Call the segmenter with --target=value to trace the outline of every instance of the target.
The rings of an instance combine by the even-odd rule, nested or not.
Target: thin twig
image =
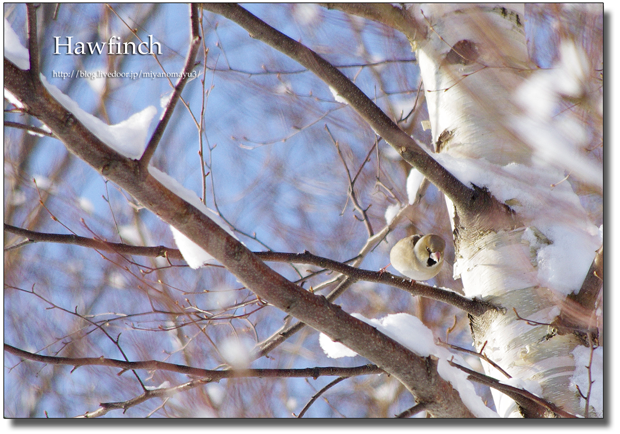
[[[331,382],[316,393],[312,397],[310,400],[304,407],[297,417],[298,418],[302,418],[307,411],[314,402],[324,393],[328,390],[349,377],[339,377]]]
[[[529,320],[520,316],[517,311],[515,307],[513,307],[513,310],[518,320],[526,322],[528,325],[533,326],[549,326],[552,324],[548,323],[544,323],[532,320]]]
[[[592,386],[594,382],[592,378],[592,366],[594,350],[595,348],[593,340],[593,334],[588,332],[588,338],[590,346],[589,362],[587,367],[588,375],[588,388],[585,399],[585,408],[584,417],[587,418],[589,417],[589,407],[592,389]]]
[[[500,372],[507,378],[511,378],[513,377],[504,370],[496,363],[490,359],[483,353],[486,341],[482,349],[478,352],[464,348],[451,344],[443,342],[438,338],[437,343],[440,345],[446,347],[478,357],[482,359],[491,365]]]
[[[8,121],[4,121],[4,126],[29,131],[33,133],[46,136],[55,138],[54,134],[41,128],[33,126],[21,124],[16,122]]]
[[[213,88],[213,85],[215,74],[212,74],[210,91],[207,93],[205,86],[206,82],[206,76],[207,64],[209,49],[206,45],[205,38],[202,36],[203,60],[203,70],[201,82],[202,87],[201,104],[200,121],[198,134],[199,136],[199,155],[201,174],[201,184],[202,192],[201,199],[206,205],[206,178],[209,174],[205,171],[204,150],[203,136],[205,120],[205,112],[208,101],[208,96]],[[203,17],[202,13],[200,14],[201,34],[204,36]]]
[[[449,339],[449,334],[453,332],[455,330],[457,323],[457,317],[458,316],[454,315],[453,320],[454,318],[453,325],[446,330],[446,343]]]
[[[335,147],[346,172],[349,184],[348,191],[348,198],[350,198],[354,207],[362,216],[362,220],[366,227],[369,237],[373,237],[374,233],[367,214],[367,207],[365,210],[358,202],[354,187],[356,176],[354,180],[352,178],[346,162],[343,155],[338,141],[333,136],[328,126],[325,124],[325,128]],[[363,167],[368,157],[366,157],[362,166]]]
[[[120,243],[115,243],[91,238],[83,237],[73,234],[69,235],[37,232],[17,227],[4,223],[4,231],[25,237],[31,242],[47,242],[76,245],[114,253],[152,257],[164,257],[181,260],[183,259],[181,253],[176,249],[160,246],[150,247],[136,246]]]
[[[292,325],[285,324],[281,329],[275,332],[269,337],[256,345],[252,353],[251,357],[253,360],[265,356],[289,338],[304,328],[306,324],[300,321]],[[350,277],[345,277],[335,289],[326,297],[328,301],[332,302],[354,283],[357,281]]]
[[[125,352],[120,345],[120,333],[115,339],[109,334],[104,325],[98,323],[77,312],[77,306],[74,311],[71,311],[55,304],[36,293],[33,284],[32,290],[29,292],[52,306],[52,308],[57,309],[70,315],[75,316],[85,321],[93,326],[103,333],[114,345],[125,359],[125,361],[129,361]],[[143,381],[135,370],[131,369],[132,372],[144,390],[146,390]],[[5,350],[12,352],[13,350],[24,353],[31,354],[13,347],[7,350],[7,346],[5,343]],[[63,357],[52,357],[58,359],[64,359]],[[78,366],[74,365],[74,371]],[[40,356],[43,357],[51,357],[53,356]],[[56,364],[62,364],[61,362]]]
[[[415,111],[416,110],[420,94],[421,94],[421,90],[423,82],[420,79],[420,83],[417,90],[416,97],[414,101],[414,104],[410,112],[405,117],[401,117],[397,123],[400,123],[406,121]]]
[[[196,55],[200,46],[201,39],[199,28],[199,18],[198,5],[193,2],[190,6],[191,36],[191,41],[184,67],[166,107],[164,114],[160,120],[140,159],[140,165],[142,170],[146,172],[150,161],[155,152],[162,137],[179,99],[184,88],[191,76],[191,72],[194,67]]]
[[[569,418],[575,418],[575,416],[565,411],[553,404],[537,396],[526,390],[515,387],[502,383],[496,379],[464,367],[448,360],[450,365],[459,369],[468,374],[468,379],[488,386],[497,390],[505,394],[519,404],[526,411],[533,412],[532,417],[545,417],[545,410],[556,414],[559,416]]]
[[[166,398],[175,395],[176,393],[183,392],[204,385],[205,381],[201,379],[199,380],[195,380],[169,388],[147,389],[142,394],[126,401],[118,402],[100,403],[100,408],[95,411],[86,413],[82,415],[76,416],[76,418],[93,418],[102,416],[113,410],[123,410],[123,414],[130,408],[140,404],[150,399],[157,398]]]

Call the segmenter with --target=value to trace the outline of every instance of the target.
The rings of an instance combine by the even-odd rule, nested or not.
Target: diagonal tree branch
[[[527,417],[534,418],[538,418],[549,417],[548,413],[552,413],[564,418],[575,418],[575,416],[569,413],[549,402],[537,396],[526,390],[502,383],[496,379],[469,369],[449,360],[450,365],[459,369],[468,374],[468,378],[473,381],[486,385],[499,391],[505,394],[517,402]]]
[[[219,14],[238,24],[249,32],[250,36],[267,44],[293,59],[311,71],[338,94],[368,123],[371,128],[398,152],[404,160],[414,167],[448,197],[457,209],[464,225],[473,226],[480,230],[497,229],[497,227],[512,227],[514,216],[508,207],[494,198],[485,190],[479,188],[466,186],[442,166],[411,137],[403,131],[369,98],[350,80],[336,68],[309,48],[283,34],[238,5],[233,4],[208,3],[203,5],[203,9]]]
[[[151,159],[154,154],[177,104],[181,96],[183,90],[190,78],[190,73],[194,66],[196,56],[200,47],[201,38],[199,32],[199,20],[200,18],[197,4],[190,4],[190,11],[191,31],[189,49],[183,70],[179,78],[162,117],[159,122],[140,159],[141,170],[145,173]]]

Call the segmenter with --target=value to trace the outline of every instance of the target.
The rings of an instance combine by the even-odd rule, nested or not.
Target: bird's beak
[[[430,254],[430,258],[439,263],[441,259],[441,252],[434,252]]]

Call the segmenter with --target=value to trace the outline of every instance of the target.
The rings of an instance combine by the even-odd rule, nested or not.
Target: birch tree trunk
[[[438,160],[463,182],[486,188],[499,200],[514,209],[516,225],[511,228],[499,223],[491,229],[462,224],[458,211],[453,212],[452,225],[457,256],[453,275],[462,279],[466,295],[479,297],[505,308],[504,313],[490,312],[470,320],[476,347],[511,375],[515,382],[574,414],[585,414],[584,403],[571,380],[576,368],[572,352],[585,342],[574,333],[554,334],[550,325],[560,313],[559,307],[569,293],[578,291],[599,246],[596,227],[589,223],[586,214],[568,183],[551,188],[564,177],[564,166],[537,159],[537,150],[526,142],[513,124],[524,116],[524,111],[515,101],[515,91],[536,74],[529,60],[525,34],[523,5],[486,6],[432,4],[412,7],[409,11],[415,20],[428,26],[427,39],[418,42],[418,56]],[[575,277],[567,283],[558,276],[550,276],[547,268],[551,252],[541,252],[555,243],[573,249],[564,260],[584,259],[574,264]],[[501,416],[519,416],[519,410],[514,402],[501,393],[495,393],[496,406]],[[485,362],[486,373],[498,379],[507,380],[503,374]],[[579,241],[574,244],[566,243],[568,237]],[[596,414],[601,415],[603,408],[595,408]],[[517,316],[536,322],[525,322]],[[448,208],[455,210],[449,199]]]

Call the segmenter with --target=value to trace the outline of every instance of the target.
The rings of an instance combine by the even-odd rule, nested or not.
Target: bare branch
[[[416,41],[426,39],[427,27],[418,23],[407,13],[405,9],[386,3],[327,3],[322,5],[329,9],[334,9],[370,20],[378,22],[395,29],[404,34],[413,45]]]
[[[422,411],[426,411],[426,405],[423,403],[419,403],[399,414],[394,417],[399,418],[408,418]]]
[[[330,269],[346,275],[356,280],[360,280],[381,283],[399,288],[408,292],[415,296],[421,296],[450,304],[476,316],[480,315],[489,310],[497,310],[498,308],[490,304],[478,300],[474,300],[464,297],[451,290],[438,288],[393,275],[388,272],[378,272],[356,268],[333,260],[316,256],[307,251],[303,253],[294,254],[271,252],[263,252],[258,255],[265,261],[276,260],[280,262],[290,262],[310,264]]]
[[[297,417],[298,418],[302,418],[313,403],[322,395],[328,390],[341,382],[345,380],[350,377],[343,376],[336,379],[329,383],[319,391],[313,395],[309,402],[306,404]]]
[[[353,83],[337,69],[313,51],[283,34],[244,9],[237,5],[208,3],[203,5],[204,9],[221,15],[235,22],[249,32],[252,37],[262,41],[292,58],[313,72],[322,80],[339,94],[346,99],[351,106],[372,128],[375,132],[385,140],[409,163],[416,168],[450,198],[456,205],[465,209],[473,208],[477,198],[473,191],[459,181],[438,163],[409,136],[405,133],[388,117]],[[480,212],[479,203],[476,210]]]
[[[34,82],[39,80],[40,67],[39,64],[39,50],[37,34],[37,22],[36,11],[39,6],[28,2],[27,7],[28,39],[28,47],[30,62],[30,67],[29,72]]]
[[[4,125],[5,126],[32,132],[33,133],[42,135],[50,137],[56,137],[51,133],[41,128],[33,126],[21,124],[16,122],[6,121],[5,120]]]
[[[167,388],[147,389],[140,395],[126,401],[116,402],[100,403],[100,408],[95,411],[86,413],[75,418],[94,418],[102,416],[113,410],[123,410],[123,414],[130,408],[154,398],[167,398],[176,394],[176,393],[183,392],[206,384],[204,380],[192,380],[192,381],[172,387]]]
[[[468,374],[468,379],[493,388],[507,395],[520,405],[526,417],[538,418],[547,417],[553,417],[554,414],[566,418],[575,418],[575,416],[569,413],[524,389],[520,389],[516,387],[504,384],[498,380],[459,365],[451,361],[448,361],[450,365],[459,369]]]
[[[119,375],[129,370],[147,370],[151,371],[160,370],[174,372],[205,379],[209,382],[230,378],[311,378],[316,379],[322,376],[343,376],[347,377],[383,373],[382,369],[374,365],[365,365],[354,367],[320,367],[296,369],[246,369],[212,370],[197,368],[153,360],[136,362],[100,357],[84,357],[80,358],[47,356],[28,352],[4,343],[4,350],[9,353],[21,358],[38,362],[54,365],[67,365],[76,368],[84,366],[104,366],[121,369]]]
[[[24,237],[33,242],[48,242],[65,244],[69,244],[122,254],[146,256],[151,257],[166,257],[174,259],[182,260],[183,258],[178,249],[174,249],[163,246],[148,247],[140,246],[136,246],[120,243],[116,243],[74,235],[70,235],[36,232],[17,227],[4,223],[4,230],[10,233]]]
[[[189,48],[184,67],[166,107],[163,115],[159,122],[140,159],[142,173],[146,173],[150,161],[162,137],[179,99],[184,88],[191,76],[191,72],[194,67],[196,55],[200,46],[201,38],[200,33],[198,4],[192,3],[190,7],[191,34]]]
[[[314,265],[341,273],[351,278],[355,281],[366,281],[380,283],[395,287],[408,292],[414,296],[420,296],[443,302],[454,306],[470,314],[477,316],[481,315],[489,310],[497,310],[497,307],[479,300],[473,300],[465,297],[451,290],[439,288],[393,275],[390,273],[360,269],[340,262],[314,255],[307,251],[303,253],[253,252],[256,256],[264,261],[270,261]],[[169,248],[164,246],[147,247],[135,246],[119,243],[115,243],[72,235],[41,233],[15,227],[5,223],[4,228],[8,232],[23,236],[30,240],[37,242],[50,242],[77,245],[115,253],[155,257],[166,257],[179,260],[183,259],[178,249]],[[333,301],[336,297],[329,295],[328,300]]]
[[[603,286],[604,272],[604,266],[603,245],[597,252],[580,290],[577,294],[572,294],[568,297],[582,306],[584,310],[590,312],[594,310],[601,290]]]
[[[369,238],[375,235],[368,217],[367,210],[360,205],[355,192],[355,181],[360,172],[369,158],[367,155],[354,179],[350,178],[352,177],[341,150],[339,142],[334,137],[326,124],[325,127],[335,147],[346,172],[349,184],[348,195],[352,202],[354,208],[362,215],[362,219],[367,229]],[[374,148],[374,145],[369,152],[370,154]]]
[[[438,339],[438,345],[439,345],[472,355],[473,356],[478,357],[485,361],[491,365],[500,372],[507,378],[512,378],[512,376],[510,375],[496,363],[487,357],[484,353],[484,346],[486,346],[486,342],[480,352],[475,351],[471,350],[447,343],[443,342]]]

